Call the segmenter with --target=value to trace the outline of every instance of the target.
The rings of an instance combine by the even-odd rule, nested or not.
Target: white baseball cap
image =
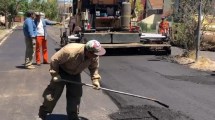
[[[96,40],[91,40],[87,42],[85,46],[88,51],[90,51],[94,52],[95,55],[101,56],[105,54],[106,52],[106,50],[101,46],[100,42],[99,42]]]

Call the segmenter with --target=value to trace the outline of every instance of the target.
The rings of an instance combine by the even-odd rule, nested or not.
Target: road
[[[215,103],[213,94],[214,90],[215,80],[213,74],[192,70],[180,65],[167,61],[161,57],[152,55],[142,56],[128,56],[106,56],[101,59],[101,74],[103,77],[103,86],[110,88],[150,97],[155,98],[162,101],[170,106],[170,110],[168,110],[156,105],[152,102],[147,101],[121,95],[111,94],[110,95],[120,107],[123,112],[119,115],[114,115],[115,118],[121,117],[124,119],[128,119],[135,116],[125,114],[129,112],[137,114],[134,114],[138,118],[146,118],[150,115],[146,113],[149,111],[159,120],[186,120],[190,119],[199,120],[211,120],[215,119]],[[133,106],[137,106],[138,110],[134,110]],[[137,113],[139,109],[145,111]]]
[[[49,69],[49,65],[36,66],[36,69],[30,70],[24,69],[22,64],[24,63],[25,47],[24,38],[21,27],[17,28],[19,29],[15,29],[13,33],[1,44],[0,49],[0,82],[0,112],[1,120],[36,120],[38,112],[39,107],[43,101],[42,95],[43,91],[46,87],[51,79],[50,75],[48,71]],[[91,120],[105,120],[109,119],[109,114],[116,112],[118,108],[111,100],[108,96],[101,91],[96,91],[91,88],[84,87],[84,93],[81,104],[80,116],[87,118]],[[48,116],[48,120],[66,120],[66,93],[64,92],[52,114],[52,115]],[[55,52],[56,45],[51,38],[48,38],[48,51],[50,56],[54,54]],[[91,83],[89,75],[84,72],[82,74],[82,81],[86,83]]]
[[[111,119],[118,120],[195,120],[215,120],[215,96],[213,95],[215,90],[215,81],[214,74],[209,72],[202,72],[190,69],[188,67],[172,63],[165,56],[147,55],[140,55],[126,51],[121,51],[116,49],[114,52],[108,51],[108,55],[101,57],[100,64],[100,72],[102,76],[102,86],[112,89],[154,98],[169,105],[169,109],[163,107],[154,102],[137,98],[117,94],[108,92],[96,91],[86,87],[84,87],[84,95],[82,100],[81,113],[80,115],[91,120],[107,120]],[[48,73],[48,65],[43,65],[33,70],[21,69],[23,68],[21,64],[24,62],[24,40],[21,30],[16,29],[0,47],[0,77],[0,116],[5,120],[27,120],[35,118],[42,99],[41,95],[44,89],[49,82],[50,77]],[[65,117],[65,93],[64,93],[58,103],[54,111],[53,115],[49,116],[49,119],[54,120],[65,120],[60,117]],[[59,40],[59,30],[51,28],[49,31],[50,38],[49,39],[49,55],[53,54]],[[89,78],[89,73],[87,70],[82,73],[83,82],[90,83]]]

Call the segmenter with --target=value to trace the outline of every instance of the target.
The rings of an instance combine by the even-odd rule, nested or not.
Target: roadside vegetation
[[[215,71],[215,62],[207,58],[200,56],[198,60],[196,61],[195,62],[196,54],[196,50],[198,30],[198,22],[199,0],[184,0],[182,1],[181,1],[178,7],[173,7],[176,9],[174,9],[172,14],[173,18],[172,31],[171,37],[172,41],[171,41],[174,46],[177,46],[183,49],[184,49],[184,51],[182,55],[178,55],[174,57],[174,59],[177,63],[181,64],[188,65],[192,68],[201,70],[206,71]],[[201,27],[200,50],[214,50],[215,46],[215,41],[214,37],[215,29],[214,23],[215,21],[214,6],[210,0],[202,0],[202,12],[203,14],[202,18]]]
[[[178,7],[174,7],[173,14],[172,14],[174,21],[172,28],[172,41],[173,45],[175,45],[184,48],[188,54],[196,49],[196,44],[198,32],[198,14],[199,6],[198,8],[199,0],[184,0],[182,1],[181,1]],[[211,32],[215,32],[215,27],[213,30],[214,18],[215,20],[214,13],[214,5],[213,5],[211,0],[202,0],[202,12],[203,14],[202,19],[202,23],[201,31],[202,29],[201,38],[201,47],[208,47],[206,46],[202,46],[204,42],[204,33],[206,33],[210,30]]]
[[[28,0],[0,0],[0,13],[4,15],[6,19],[5,18],[5,23],[9,23],[7,24],[5,24],[5,28],[9,28],[12,27],[15,17],[17,16],[19,12],[25,13],[26,11],[31,10],[40,12],[44,12],[47,18],[54,20],[57,20],[58,16],[58,11],[57,0],[48,1],[46,2],[39,0],[33,0],[32,2],[28,2]]]

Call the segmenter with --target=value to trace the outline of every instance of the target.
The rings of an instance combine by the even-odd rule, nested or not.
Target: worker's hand
[[[95,79],[97,80],[93,80],[92,82],[93,86],[94,89],[99,90],[101,88],[100,85],[99,80]]]
[[[61,79],[60,75],[55,75],[57,76],[53,76],[52,79],[53,82],[60,82],[61,80]]]
[[[56,25],[62,25],[62,23],[60,22],[56,22]]]

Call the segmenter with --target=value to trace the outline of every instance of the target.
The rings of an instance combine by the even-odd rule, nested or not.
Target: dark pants
[[[68,120],[78,120],[78,115],[79,107],[81,99],[82,93],[82,86],[80,85],[73,84],[66,82],[60,81],[62,82],[54,82],[52,80],[45,90],[43,94],[44,100],[43,104],[40,107],[39,113],[39,117],[44,118],[45,118],[46,114],[48,113],[52,113],[53,110],[63,91],[64,87],[65,85],[66,87],[66,94],[67,104],[67,108],[66,108],[68,116]],[[76,75],[70,75],[61,69],[60,68],[59,73],[62,79],[70,80],[72,81],[81,82],[81,76],[80,74]],[[49,101],[46,97],[48,96],[54,99],[51,101]]]

